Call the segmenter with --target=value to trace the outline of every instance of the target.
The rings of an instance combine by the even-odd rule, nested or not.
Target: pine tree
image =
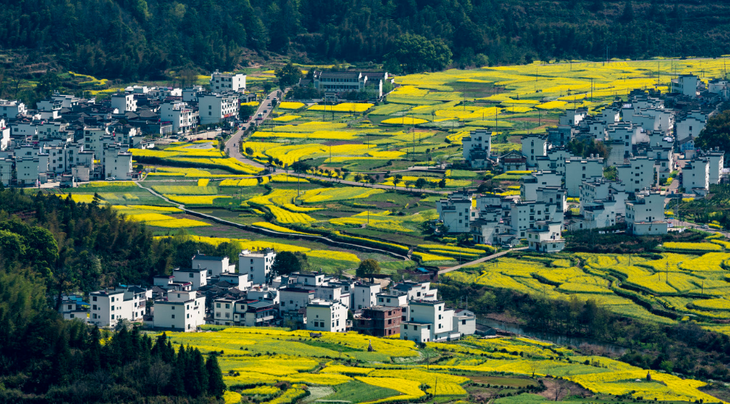
[[[206,370],[208,378],[208,395],[213,396],[217,398],[221,398],[226,388],[220,367],[215,354],[210,354],[206,362]]]

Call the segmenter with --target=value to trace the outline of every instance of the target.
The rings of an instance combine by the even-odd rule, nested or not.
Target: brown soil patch
[[[590,391],[574,383],[565,380],[557,379],[546,378],[541,379],[546,387],[546,390],[538,394],[550,400],[560,401],[567,396],[574,396],[589,397],[594,395]]]

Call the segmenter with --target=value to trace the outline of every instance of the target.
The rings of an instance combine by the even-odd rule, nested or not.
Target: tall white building
[[[314,299],[306,306],[307,330],[317,331],[338,332],[345,332],[347,327],[348,313],[348,309],[344,305],[337,301],[330,301],[318,299]]]
[[[474,168],[485,168],[487,164],[487,160],[491,153],[491,142],[492,132],[485,130],[474,130],[476,131],[471,131],[469,136],[465,136],[462,140],[463,152],[463,158]]]
[[[408,312],[408,321],[401,323],[400,334],[402,339],[411,340],[420,343],[445,341],[460,338],[459,332],[453,332],[453,323],[454,311],[445,309],[445,303],[441,301],[413,301],[409,303]]]
[[[205,296],[194,291],[179,291],[171,290],[167,292],[167,299],[156,300],[154,307],[154,316],[153,323],[155,328],[170,329],[176,331],[182,331],[189,332],[197,330],[198,327],[205,324]]]
[[[603,177],[603,159],[591,156],[590,158],[581,159],[579,158],[571,159],[566,161],[565,178],[565,186],[568,197],[575,197],[579,196],[580,188],[581,183],[592,178],[598,178]]]
[[[273,249],[267,248],[257,252],[252,252],[249,250],[242,250],[239,256],[239,273],[244,274],[248,274],[248,278],[254,285],[262,285],[270,282],[271,265],[272,266],[276,257],[276,253]]]
[[[102,160],[102,164],[104,168],[104,175],[106,179],[113,178],[119,180],[127,180],[132,179],[133,168],[132,163],[132,153],[128,152],[128,148],[125,146],[121,146],[116,144],[106,145],[103,151]]]
[[[196,116],[193,111],[186,103],[180,102],[165,102],[160,107],[160,120],[163,122],[168,122],[172,124],[174,133],[183,133],[192,129],[196,123]]]
[[[111,96],[111,108],[117,109],[120,114],[124,114],[126,112],[135,112],[137,109],[137,104],[133,94],[127,93],[125,94],[115,94]]]
[[[99,327],[112,327],[116,326],[117,322],[123,319],[133,322],[142,320],[145,313],[146,301],[146,290],[133,286],[131,287],[117,288],[97,291],[90,293],[90,304],[91,308],[89,322]]]
[[[0,117],[11,119],[15,119],[21,115],[26,115],[27,111],[25,104],[21,102],[14,100],[0,100]]]
[[[174,282],[192,282],[192,291],[196,291],[203,287],[207,285],[207,278],[208,270],[204,268],[177,268],[173,269]]]
[[[439,218],[447,228],[449,233],[464,233],[470,231],[470,212],[472,204],[471,197],[465,193],[456,192],[449,195],[447,199],[443,199],[437,202],[436,205]]]
[[[526,163],[528,167],[535,167],[537,164],[536,158],[547,156],[548,150],[548,146],[547,135],[541,135],[531,134],[525,136],[521,139],[522,147],[522,153],[526,158]]]
[[[667,233],[668,224],[665,219],[664,210],[664,205],[665,197],[659,193],[645,192],[637,193],[635,201],[626,203],[626,221],[629,232],[635,235],[659,235]]]
[[[710,167],[709,160],[705,158],[698,158],[688,162],[682,170],[682,186],[687,193],[696,193],[694,192],[704,193],[709,190],[710,178]]]
[[[211,74],[210,85],[211,92],[217,93],[234,92],[244,92],[246,88],[246,75],[242,74],[223,73],[216,71]]]
[[[199,117],[201,125],[217,124],[226,120],[235,119],[238,113],[239,104],[237,95],[207,94],[199,96],[198,101],[199,113]]]
[[[381,285],[376,283],[357,282],[354,286],[352,292],[352,303],[351,310],[358,310],[370,307],[376,305],[377,296],[381,291]]]
[[[229,257],[207,256],[199,253],[192,257],[192,268],[199,269],[207,269],[208,271],[207,277],[219,277],[223,274],[235,273],[235,265],[230,265],[229,261]]]
[[[617,177],[625,186],[626,192],[631,193],[636,193],[642,190],[652,188],[656,183],[656,176],[654,168],[654,160],[644,157],[633,157],[629,159],[627,164],[620,165],[616,166],[617,170]]]

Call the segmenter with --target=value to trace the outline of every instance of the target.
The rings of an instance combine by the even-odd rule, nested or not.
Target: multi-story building
[[[580,188],[581,183],[592,178],[599,178],[603,177],[603,159],[598,157],[591,157],[583,159],[577,158],[567,160],[565,168],[565,186],[568,197],[575,197],[579,196]]]
[[[221,298],[214,301],[213,310],[213,323],[217,325],[231,325],[255,327],[260,326],[268,326],[274,324],[277,318],[277,311],[276,304],[271,301],[252,299],[235,299]]]
[[[229,261],[229,257],[207,256],[207,255],[198,253],[192,257],[192,268],[200,269],[199,268],[208,270],[207,277],[219,277],[223,274],[231,274],[235,273],[235,265],[230,265]]]
[[[533,167],[537,166],[537,159],[540,157],[545,157],[548,153],[548,146],[547,135],[529,134],[521,138],[522,148],[522,153],[526,158],[526,163],[528,167]]]
[[[102,158],[102,164],[104,171],[104,178],[109,179],[111,178],[119,180],[129,180],[133,178],[132,153],[128,152],[128,147],[115,144],[111,144],[104,147]]]
[[[488,159],[491,153],[491,142],[492,132],[485,130],[476,130],[470,132],[470,135],[462,138],[463,154],[463,158],[470,164],[472,168],[487,168]]]
[[[121,319],[126,319],[132,322],[141,321],[145,313],[146,301],[146,290],[135,286],[102,290],[90,293],[90,301],[91,311],[89,321],[90,323],[99,327],[114,327]]]
[[[265,248],[259,252],[252,252],[249,250],[242,250],[239,256],[239,273],[244,274],[248,274],[248,278],[254,285],[262,285],[270,282],[271,268],[277,255],[274,250],[269,248]]]
[[[25,115],[27,111],[25,104],[21,102],[13,100],[0,100],[0,117],[11,119],[16,119],[20,116]]]
[[[111,96],[111,108],[118,110],[118,114],[123,114],[126,112],[135,112],[137,109],[137,103],[133,95],[135,94],[127,93],[125,94],[115,94]]]
[[[687,193],[697,193],[704,194],[709,190],[710,178],[710,161],[706,158],[700,157],[686,163],[686,164],[682,170],[682,186]]]
[[[196,331],[198,327],[205,324],[205,296],[195,291],[171,291],[167,291],[167,299],[156,300],[154,307],[154,316],[153,323],[155,328],[168,329],[175,331],[183,331],[187,332]]]
[[[667,233],[668,225],[664,213],[664,207],[665,197],[659,193],[652,193],[644,191],[636,194],[636,200],[631,202],[626,202],[626,220],[628,231],[635,235],[659,235]]]
[[[553,222],[537,221],[532,228],[526,231],[526,236],[530,250],[541,252],[550,253],[562,251],[565,246],[565,240],[562,235],[563,222]]]
[[[211,74],[210,85],[211,92],[217,93],[236,92],[244,92],[246,89],[246,75],[242,74],[222,73],[217,70]]]
[[[346,307],[339,302],[328,301],[319,299],[313,299],[306,307],[306,329],[314,331],[341,332],[346,332],[348,320],[348,311]]]
[[[464,233],[470,231],[470,210],[472,205],[471,198],[467,193],[455,192],[448,195],[448,199],[443,199],[437,202],[436,205],[439,218],[447,229],[448,233]]]
[[[207,285],[208,273],[208,269],[204,268],[176,268],[172,270],[175,282],[192,282],[192,291],[196,291],[203,287]]]
[[[381,285],[376,283],[359,282],[354,285],[352,293],[352,303],[351,310],[359,310],[376,305],[377,296],[381,291]]]
[[[412,340],[419,343],[428,342],[437,342],[458,339],[461,335],[453,330],[453,321],[454,311],[445,309],[445,303],[441,301],[410,301],[408,314],[409,320],[401,323],[400,330],[400,335],[402,339]],[[427,333],[423,331],[425,325]]]
[[[654,160],[644,156],[640,157],[633,157],[629,159],[627,164],[620,165],[616,166],[617,170],[617,177],[625,186],[626,192],[631,193],[636,193],[642,190],[652,188],[655,184],[656,177],[654,167]]]
[[[562,187],[563,176],[557,173],[539,171],[537,172],[533,172],[528,176],[524,177],[521,182],[520,191],[520,196],[523,201],[537,201],[537,191],[542,188],[549,187]]]
[[[206,94],[198,96],[199,117],[201,125],[205,125],[218,124],[225,121],[233,119],[238,115],[238,110],[239,104],[237,95],[229,94],[225,95],[221,94]]]
[[[313,288],[293,287],[286,286],[279,289],[279,313],[298,311],[307,307],[307,306],[314,298],[315,291]]]
[[[360,333],[380,337],[385,337],[397,334],[399,333],[403,312],[401,307],[383,306],[375,306],[364,309],[360,317],[355,319],[353,326],[354,330]]]
[[[166,122],[172,124],[173,130],[176,133],[185,133],[192,129],[197,124],[197,116],[187,104],[183,102],[165,102],[160,107],[160,119],[162,123]]]

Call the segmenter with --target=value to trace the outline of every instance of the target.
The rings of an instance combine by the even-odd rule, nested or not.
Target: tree
[[[730,150],[730,110],[726,110],[721,113],[714,116],[709,119],[705,127],[695,141],[695,145],[700,148],[707,150],[717,147],[724,151]]]
[[[634,14],[632,2],[631,0],[628,0],[625,5],[624,8],[623,13],[620,19],[622,23],[629,23],[633,21],[634,19]]]
[[[432,41],[420,35],[406,34],[396,39],[391,52],[386,55],[386,60],[387,68],[396,71],[401,70],[406,73],[414,73],[418,72],[442,70],[448,66],[451,62],[452,53],[448,46],[440,39],[436,39]]]
[[[446,179],[444,178],[442,178],[439,182],[438,184],[439,188],[445,188],[446,184]]]
[[[295,66],[290,62],[283,67],[276,69],[275,74],[279,82],[279,86],[283,89],[291,86],[299,82],[302,77],[301,69]]]
[[[416,188],[423,189],[428,183],[428,181],[424,178],[420,177],[422,178],[418,178],[415,183]]]
[[[249,105],[241,105],[239,109],[239,118],[242,120],[247,120],[251,117],[253,116],[256,111],[256,110],[253,106]]]
[[[379,274],[381,270],[379,264],[376,260],[372,259],[366,259],[361,262],[356,271],[356,276],[361,278],[372,277],[372,275]]]
[[[223,379],[221,370],[215,354],[209,354],[208,358],[205,365],[208,378],[208,389],[207,391],[208,395],[213,396],[217,398],[221,398],[226,388],[226,386]]]
[[[40,78],[37,85],[35,89],[38,95],[42,98],[49,96],[51,93],[59,88],[61,84],[61,81],[57,74],[52,72],[48,72]]]
[[[286,275],[290,274],[294,272],[298,272],[302,270],[302,264],[298,258],[294,253],[288,251],[284,251],[277,254],[271,267],[271,272],[273,276],[280,275]]]

